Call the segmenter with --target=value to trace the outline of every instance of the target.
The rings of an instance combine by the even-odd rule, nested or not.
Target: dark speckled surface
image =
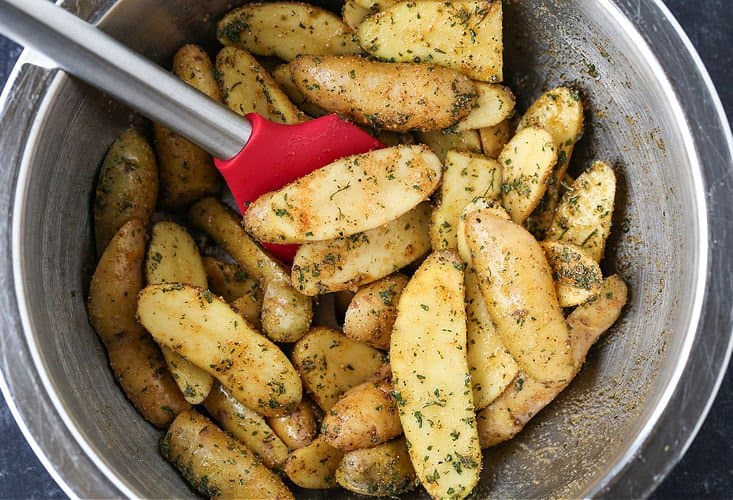
[[[687,454],[654,494],[654,498],[733,498],[733,462],[729,458],[733,451],[733,370],[729,370],[709,416]],[[666,0],[667,4],[680,21],[704,60],[718,89],[729,116],[733,116],[733,2],[729,0]],[[26,443],[4,402],[0,401],[0,498],[64,498],[64,494],[46,472]],[[0,37],[0,83],[5,81],[19,52],[17,47]]]

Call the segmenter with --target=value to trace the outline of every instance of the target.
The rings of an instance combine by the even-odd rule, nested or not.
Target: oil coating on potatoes
[[[316,57],[309,56],[298,58],[289,64],[295,83],[308,100],[329,111],[346,116],[360,124],[400,132],[415,130],[428,131],[450,127],[469,114],[477,98],[477,89],[469,78],[455,71],[437,66],[406,63],[387,63],[370,61],[356,56],[334,57]]]

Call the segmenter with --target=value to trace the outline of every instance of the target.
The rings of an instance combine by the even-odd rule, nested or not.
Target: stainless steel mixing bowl
[[[569,83],[582,90],[589,103],[588,128],[573,163],[578,170],[597,157],[615,164],[620,187],[607,271],[617,271],[630,283],[631,301],[621,321],[591,352],[587,365],[570,389],[532,421],[517,440],[488,452],[478,496],[573,497],[589,495],[634,496],[648,494],[684,453],[709,408],[725,369],[731,349],[731,244],[733,151],[729,127],[712,85],[691,45],[662,3],[655,0],[513,0],[505,2],[506,62],[510,82],[524,105],[546,87]],[[45,466],[69,495],[85,497],[178,497],[192,494],[179,477],[157,454],[158,433],[138,416],[112,379],[101,345],[87,322],[84,303],[93,261],[89,209],[95,174],[107,146],[130,121],[130,113],[88,87],[64,75],[23,63],[32,59],[25,53],[3,95],[0,185],[0,261],[2,329],[0,343],[3,392],[27,438]],[[105,30],[159,62],[165,62],[183,41],[198,41],[214,50],[212,23],[228,6],[228,0],[75,0],[66,6],[82,17],[102,21]]]

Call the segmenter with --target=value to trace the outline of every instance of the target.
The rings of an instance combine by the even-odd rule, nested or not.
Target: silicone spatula
[[[210,152],[241,210],[260,195],[276,189],[339,158],[383,147],[380,142],[356,126],[331,115],[296,125],[277,124],[255,114],[239,116],[115,40],[100,30],[47,0],[0,0],[0,33],[27,47],[42,53],[60,69],[81,79],[151,119],[165,126]],[[294,253],[294,246],[267,245],[271,252],[289,263]]]

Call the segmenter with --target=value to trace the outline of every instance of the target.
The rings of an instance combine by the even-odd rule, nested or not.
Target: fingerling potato
[[[389,349],[389,344],[392,328],[396,317],[397,305],[402,291],[410,279],[399,272],[360,288],[353,297],[346,311],[343,327],[343,331],[346,336],[357,342],[364,343],[376,348],[385,350]]]
[[[97,255],[101,256],[110,241],[124,223],[133,219],[139,219],[146,225],[154,212],[158,190],[158,172],[154,153],[150,145],[142,135],[133,129],[129,129],[116,139],[106,154],[98,176],[93,207],[94,226]]]
[[[331,12],[307,3],[287,2],[257,3],[253,2],[233,10],[224,16],[217,26],[217,39],[224,45],[234,45],[259,56],[276,56],[284,60],[289,61],[302,54],[323,55],[338,55],[359,54],[361,50],[352,32],[344,22]]]
[[[359,449],[372,447],[386,442],[402,434],[402,429],[396,403],[392,394],[392,385],[390,380],[366,381],[350,390],[325,414],[322,426],[322,435],[324,440],[332,446],[346,452]]]
[[[471,264],[477,273],[481,290],[492,319],[503,342],[519,365],[527,374],[540,382],[555,383],[569,380],[572,376],[574,367],[570,347],[568,330],[557,298],[551,269],[541,247],[531,234],[519,225],[495,216],[483,210],[478,210],[468,215],[465,224],[466,238],[471,255]]]
[[[511,90],[507,87],[501,85],[478,82],[475,83],[478,95],[475,107],[468,115],[453,127],[455,131],[477,130],[495,126],[508,118],[513,114],[516,100]]]
[[[390,363],[393,375],[394,394],[412,463],[423,486],[433,498],[453,497],[462,498],[468,496],[478,482],[482,461],[476,426],[470,376],[466,356],[466,322],[464,296],[464,265],[454,251],[433,252],[418,269],[404,290],[400,299],[390,347]]]
[[[417,134],[420,141],[428,146],[438,157],[442,163],[445,163],[448,151],[453,150],[464,152],[481,153],[482,149],[479,133],[475,130],[471,130],[459,132],[454,132],[443,130],[428,132],[421,132]]]
[[[214,420],[218,422],[222,429],[229,433],[259,457],[266,466],[271,469],[277,467],[285,461],[288,455],[288,448],[267,423],[264,418],[235,399],[225,387],[217,384],[210,392],[203,405]]]
[[[162,456],[176,467],[186,480],[202,495],[213,498],[270,499],[294,499],[292,494],[279,478],[264,466],[249,449],[217,427],[214,423],[192,409],[182,413],[175,419],[159,444]]]
[[[145,225],[140,219],[133,219],[122,226],[103,253],[91,281],[88,308],[90,322],[105,346],[113,373],[128,398],[143,417],[157,427],[165,428],[178,413],[190,407],[184,398],[166,367],[158,347],[153,340],[135,319],[137,296],[143,284],[143,270],[146,240]]]
[[[418,2],[401,2],[365,19],[360,25],[357,32],[359,43],[370,54],[380,59],[395,61],[419,61],[436,64],[457,70],[476,80],[493,83],[503,81],[503,56],[502,1],[457,1],[448,3],[440,1],[423,0]]]
[[[225,302],[208,291],[182,284],[149,285],[139,293],[137,314],[139,320],[148,330],[158,343],[167,347],[204,370],[226,387],[237,400],[264,416],[276,416],[289,413],[296,407],[302,396],[302,388],[298,374],[290,362],[278,347],[254,329]]]
[[[289,65],[283,64],[272,70],[271,74],[273,78],[290,100],[300,109],[307,114],[313,117],[318,117],[328,114],[328,112],[314,104],[307,101],[306,98],[294,82]]]
[[[493,215],[510,222],[511,218],[506,210],[499,201],[480,197],[472,199],[462,210],[458,220],[456,235],[457,237],[457,249],[462,259],[465,263],[470,265],[472,260],[465,234],[465,222],[469,214],[475,211],[482,210],[486,213],[490,213]]]
[[[260,303],[262,300],[262,291],[257,280],[249,276],[240,266],[223,262],[213,257],[207,256],[202,258],[209,286],[212,292],[221,297],[227,302],[232,303],[238,299],[245,296],[250,296]]]
[[[308,398],[303,398],[294,411],[288,415],[277,417],[271,417],[266,420],[273,430],[287,446],[291,450],[302,448],[309,445],[315,438],[318,433],[315,413],[312,404]]]
[[[596,295],[603,282],[603,276],[600,268],[593,258],[581,249],[573,245],[549,241],[541,243],[552,269],[559,302],[561,307],[572,307],[584,303]]]
[[[339,332],[325,327],[315,327],[295,344],[291,357],[303,381],[304,386],[321,409],[328,412],[346,391],[363,382],[377,371],[386,362],[386,355],[371,347],[354,342]]]
[[[340,159],[290,183],[279,190],[264,194],[249,206],[244,216],[244,228],[258,240],[276,243],[304,243],[351,236],[384,225],[406,213],[430,196],[441,180],[442,167],[437,157],[424,145],[407,145],[381,149]]]
[[[302,293],[312,296],[325,293],[352,289],[375,281],[395,272],[425,255],[430,249],[428,230],[431,208],[428,203],[424,203],[399,218],[381,227],[344,238],[302,245],[296,254],[292,269],[292,283]]]
[[[337,487],[335,472],[339,465],[343,456],[343,452],[330,446],[322,438],[318,438],[307,446],[294,450],[289,456],[284,465],[284,471],[291,481],[302,488],[311,489],[325,489]]]
[[[511,120],[506,119],[494,126],[482,128],[478,131],[481,143],[481,149],[484,155],[493,159],[497,159],[504,148],[514,134],[514,129]]]
[[[476,86],[469,78],[453,70],[433,65],[375,62],[356,56],[330,57],[300,56],[289,64],[294,81],[306,98],[323,109],[346,116],[359,124],[398,132],[438,130],[452,126],[469,114],[477,99]]]
[[[382,497],[395,497],[411,490],[417,486],[418,482],[409,455],[404,437],[390,442],[382,444],[372,448],[355,450],[345,454],[335,474],[337,483],[347,490],[362,495]]]

